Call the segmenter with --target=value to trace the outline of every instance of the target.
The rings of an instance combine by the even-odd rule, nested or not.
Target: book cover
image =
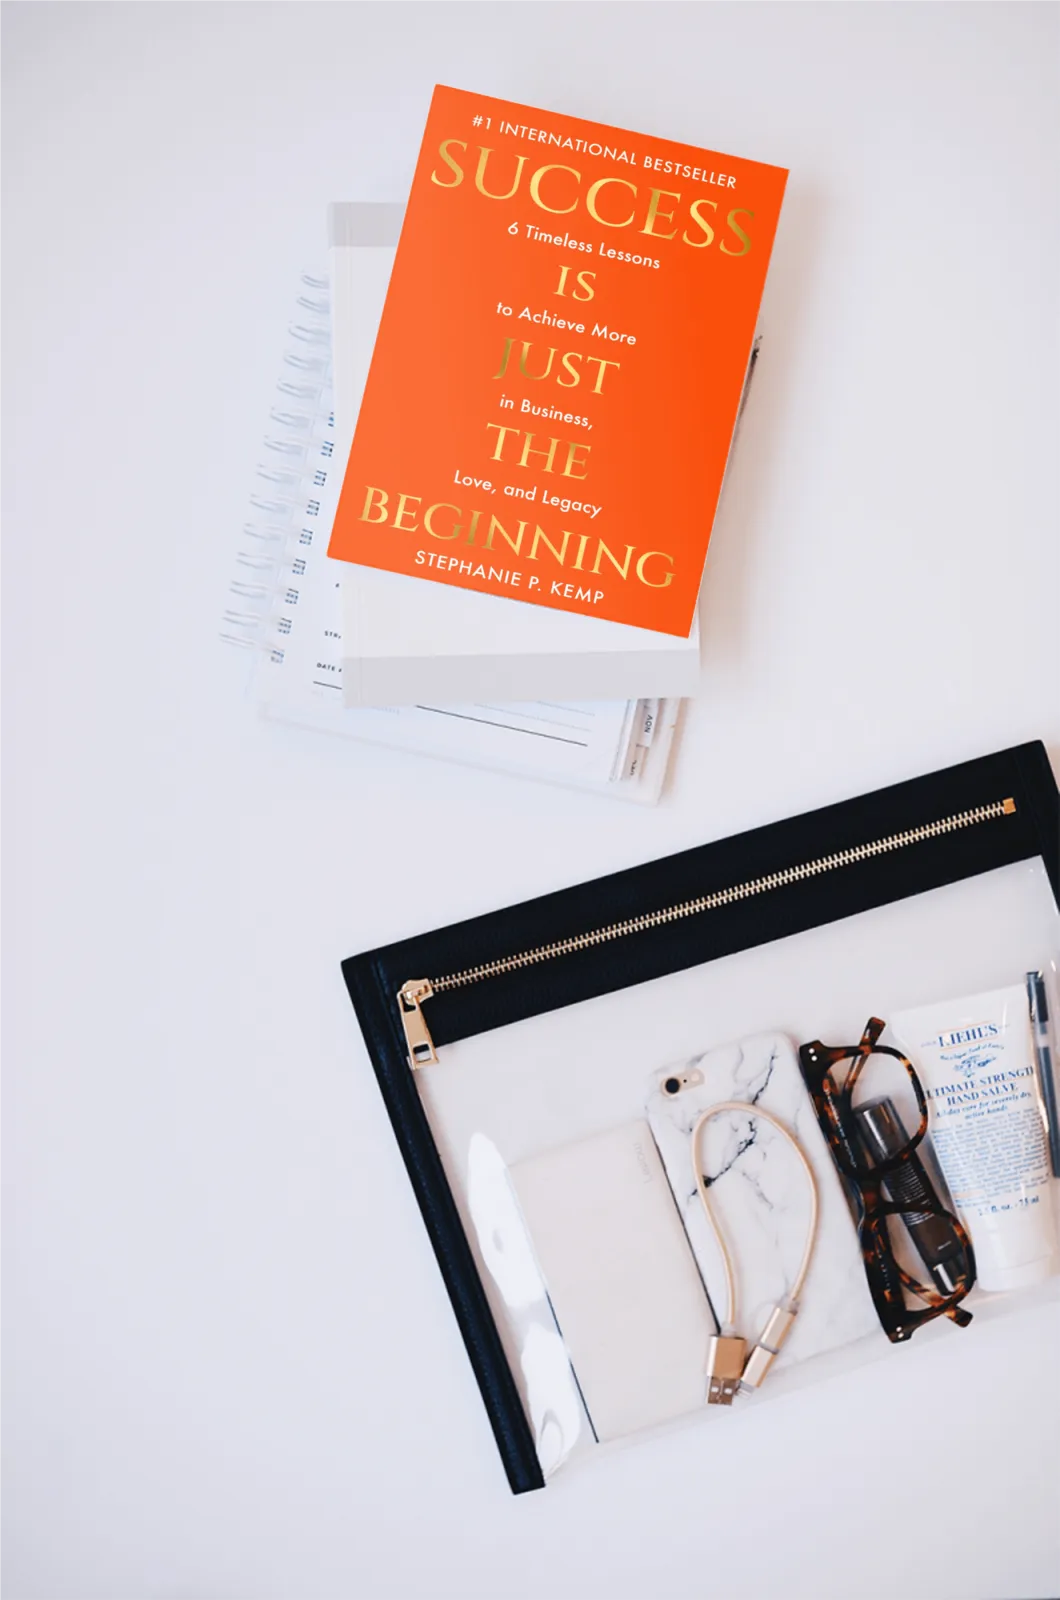
[[[688,635],[755,332],[758,310],[787,174],[782,169],[441,86],[433,97],[333,528],[329,554],[342,560],[682,636]]]
[[[696,692],[700,671],[698,619],[687,638],[593,617],[554,610],[369,567],[328,561],[328,567],[341,571],[343,656],[342,692],[347,707],[420,705],[473,700],[548,701],[679,698]],[[340,201],[329,206],[329,255],[337,492],[362,399],[398,241],[404,206]]]

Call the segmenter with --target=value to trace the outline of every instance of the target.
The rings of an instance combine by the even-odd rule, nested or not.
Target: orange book
[[[787,174],[782,169],[441,86],[433,97],[328,550],[347,561],[687,637],[751,352],[759,305]]]

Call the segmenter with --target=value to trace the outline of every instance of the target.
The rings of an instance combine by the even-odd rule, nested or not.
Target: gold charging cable
[[[818,1218],[818,1193],[815,1177],[807,1157],[792,1132],[772,1114],[756,1104],[731,1099],[712,1106],[698,1117],[691,1134],[691,1157],[697,1192],[723,1261],[727,1294],[727,1315],[719,1333],[710,1339],[707,1362],[707,1403],[730,1405],[739,1388],[758,1389],[792,1328],[816,1241]],[[732,1260],[711,1205],[699,1155],[700,1136],[707,1123],[723,1113],[736,1113],[766,1121],[785,1139],[797,1155],[807,1179],[811,1203],[806,1242],[800,1266],[788,1294],[772,1310],[748,1359],[745,1340],[736,1334],[736,1293]]]

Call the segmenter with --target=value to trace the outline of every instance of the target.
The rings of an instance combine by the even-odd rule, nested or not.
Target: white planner
[[[344,566],[325,554],[342,470],[332,406],[330,302],[327,273],[312,271],[302,274],[262,447],[222,625],[222,638],[244,647],[255,662],[252,692],[266,716],[361,740],[652,804],[660,798],[681,702],[666,698],[503,701],[496,697],[449,704],[435,698],[411,705],[349,708],[343,704],[344,644],[341,588]]]

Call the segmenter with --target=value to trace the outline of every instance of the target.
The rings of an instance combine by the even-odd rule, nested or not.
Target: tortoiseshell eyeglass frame
[[[800,1066],[821,1128],[854,1205],[856,1225],[869,1287],[883,1331],[892,1342],[904,1342],[921,1326],[944,1314],[961,1327],[971,1322],[971,1314],[959,1305],[976,1281],[972,1246],[958,1218],[938,1203],[917,1204],[916,1214],[935,1214],[948,1218],[961,1242],[964,1257],[957,1290],[941,1296],[933,1286],[919,1282],[895,1260],[886,1218],[910,1214],[913,1208],[888,1200],[882,1191],[888,1175],[912,1156],[928,1129],[928,1108],[924,1091],[912,1063],[900,1051],[877,1043],[886,1025],[881,1019],[870,1017],[858,1046],[828,1047],[817,1040],[799,1047]],[[919,1126],[904,1147],[889,1158],[872,1165],[862,1149],[853,1118],[853,1093],[866,1062],[872,1054],[890,1056],[903,1066],[912,1085],[920,1117]],[[837,1083],[833,1070],[845,1062],[852,1064],[842,1083]],[[924,1303],[922,1308],[909,1308],[904,1290]]]

